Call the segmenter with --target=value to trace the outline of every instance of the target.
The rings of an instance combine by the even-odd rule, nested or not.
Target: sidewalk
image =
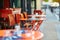
[[[51,13],[49,9],[47,9],[46,14],[46,21],[45,19],[40,27],[40,30],[43,32],[44,36],[45,37],[41,40],[60,40],[60,30],[59,32],[60,28],[60,24],[59,26],[60,22],[57,20],[56,16],[55,16]]]

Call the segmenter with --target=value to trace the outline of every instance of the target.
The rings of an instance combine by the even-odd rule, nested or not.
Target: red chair
[[[31,23],[33,27],[32,30],[39,30],[41,23],[42,25],[43,20],[37,20],[39,21],[33,20],[32,19]]]
[[[14,15],[10,14],[8,15],[9,21],[9,26],[14,26],[15,24],[15,20]]]
[[[8,16],[8,14],[12,14],[12,10],[10,10],[2,9],[0,12],[2,13],[2,17],[5,18],[9,17]]]
[[[1,21],[3,24],[3,25],[2,29],[6,29],[6,28],[8,25],[8,14],[12,14],[12,11],[10,10],[3,9],[1,10],[0,11],[1,16],[0,17],[4,19]]]
[[[42,25],[43,20],[39,20],[37,23],[37,24],[34,29],[35,30],[39,30],[40,28],[41,23]]]
[[[31,22],[32,26],[32,30],[34,30],[34,26],[36,22],[36,20],[32,20]]]
[[[40,10],[34,10],[34,14],[38,13],[40,16],[42,13],[42,11]]]
[[[20,22],[20,14],[15,14],[15,19],[17,24],[21,23]]]
[[[34,27],[33,29],[38,30],[43,21],[44,20],[39,20],[36,26],[36,29]],[[34,14],[38,13],[38,15],[42,15],[42,11],[40,10],[34,10]]]
[[[33,26],[35,24],[36,20],[32,20],[31,23]]]

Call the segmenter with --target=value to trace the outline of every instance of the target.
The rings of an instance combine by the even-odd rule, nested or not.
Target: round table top
[[[43,33],[40,32],[40,31],[23,30],[26,31],[24,33],[21,33],[22,32],[22,30],[21,31],[17,31],[17,36],[22,37],[22,39],[21,40],[38,40],[38,39],[41,39],[43,37]],[[0,32],[1,33],[0,36],[3,36],[6,37],[6,36],[9,37],[9,36],[13,36],[13,34],[9,33],[9,31],[11,31],[11,30],[0,30],[0,31],[2,31]],[[7,34],[5,32],[7,32]],[[1,32],[2,32],[2,33]]]
[[[38,31],[29,31],[29,32],[21,35],[24,39],[25,40],[37,40],[42,38],[43,37],[43,33],[42,33]]]

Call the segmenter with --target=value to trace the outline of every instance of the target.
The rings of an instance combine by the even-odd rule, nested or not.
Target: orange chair
[[[24,20],[24,15],[22,14],[19,15],[21,16],[20,19],[23,20]]]
[[[8,14],[7,17],[7,19],[2,20],[3,24],[2,22],[3,26],[2,24],[2,29],[13,29],[15,24],[15,19],[13,15],[12,14]]]
[[[20,14],[20,20],[27,20],[28,18],[27,13],[24,13]]]
[[[26,20],[28,17],[27,12],[24,12],[25,18]]]

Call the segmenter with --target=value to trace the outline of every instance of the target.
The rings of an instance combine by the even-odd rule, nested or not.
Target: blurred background
[[[44,14],[45,12],[46,18],[47,19],[43,21],[40,26],[40,30],[44,35],[44,36],[42,40],[60,40],[60,0],[0,0],[0,10],[7,8],[21,8],[21,13],[25,12],[29,13],[27,14],[30,15],[34,13],[34,10],[41,10]],[[1,13],[0,12],[0,14],[1,14]],[[0,23],[0,25],[1,25],[1,24]]]

